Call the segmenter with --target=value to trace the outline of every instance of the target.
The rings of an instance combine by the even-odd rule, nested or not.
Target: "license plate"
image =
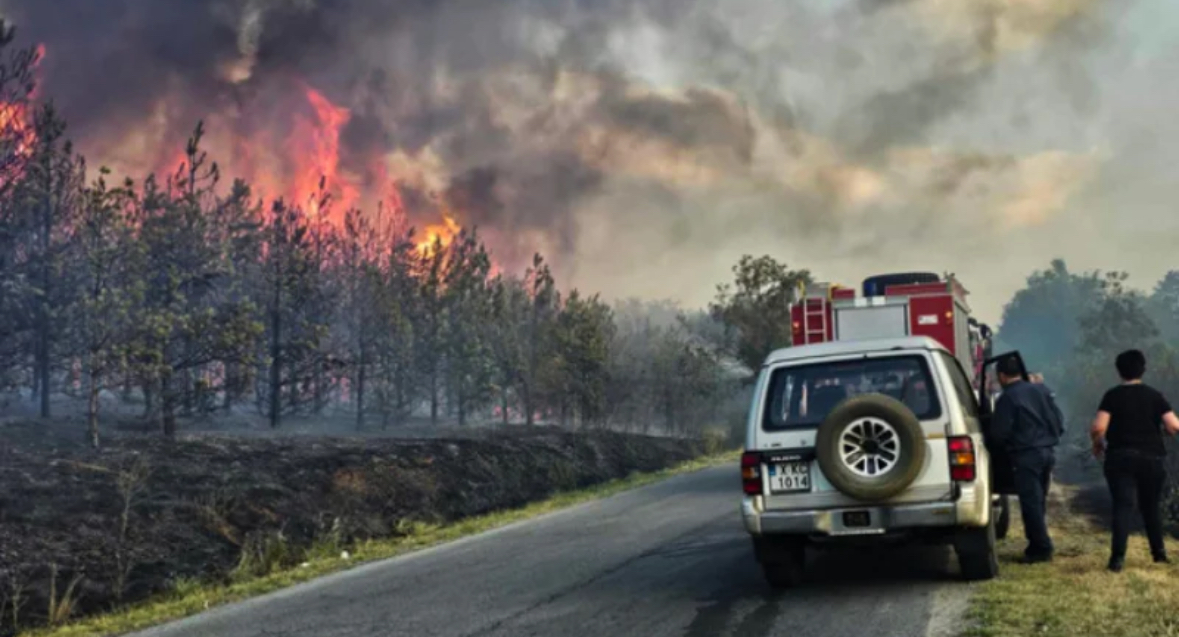
[[[807,492],[811,490],[810,464],[806,462],[771,463],[768,467],[768,473],[770,492],[774,494]]]

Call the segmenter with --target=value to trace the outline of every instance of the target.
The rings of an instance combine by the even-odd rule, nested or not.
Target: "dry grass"
[[[51,589],[47,616],[49,624],[53,626],[61,625],[70,619],[74,613],[79,600],[77,596],[78,586],[83,578],[81,574],[75,574],[65,589],[59,595],[58,591],[59,571],[57,565],[51,565]]]
[[[249,562],[237,572],[238,578],[227,586],[184,580],[170,594],[109,613],[88,618],[60,627],[39,629],[23,634],[27,637],[95,637],[127,633],[198,613],[216,606],[257,596],[374,560],[385,559],[496,528],[581,503],[613,495],[677,475],[724,463],[735,462],[740,452],[725,452],[692,460],[671,468],[649,473],[634,473],[630,477],[556,495],[549,499],[517,509],[502,511],[442,525],[409,522],[399,529],[405,536],[390,539],[370,541],[351,546],[347,553],[335,553],[337,546],[313,548],[309,553],[309,560],[294,568],[285,569],[277,568],[277,561]],[[271,550],[283,550],[280,546],[270,545]]]
[[[1144,537],[1131,536],[1125,570],[1117,575],[1106,570],[1109,554],[1109,533],[1067,505],[1072,494],[1066,489],[1059,490],[1050,512],[1050,522],[1058,556],[1051,564],[1023,565],[1018,563],[1023,547],[1022,526],[1017,517],[1012,520],[1011,535],[1000,547],[1002,566],[1001,577],[981,586],[974,598],[971,618],[973,626],[966,634],[971,637],[993,636],[1144,637],[1179,635],[1179,565],[1154,565]],[[1168,540],[1168,550],[1171,557],[1179,556],[1179,542]]]

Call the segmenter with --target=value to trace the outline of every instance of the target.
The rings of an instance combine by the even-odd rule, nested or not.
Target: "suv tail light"
[[[973,440],[969,437],[961,436],[948,438],[951,479],[955,481],[964,482],[974,481],[976,477],[976,461]]]
[[[742,456],[741,461],[742,481],[744,493],[748,495],[760,495],[762,491],[761,468],[761,461],[760,454],[753,452],[745,452]]]

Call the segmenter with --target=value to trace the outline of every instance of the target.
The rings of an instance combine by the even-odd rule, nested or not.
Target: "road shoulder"
[[[1089,490],[1071,486],[1054,485],[1049,511],[1050,528],[1057,548],[1056,560],[1049,564],[1025,565],[1018,563],[1023,548],[1021,525],[1017,515],[1013,517],[1011,537],[1001,547],[1001,577],[980,586],[970,606],[968,637],[983,637],[1139,635],[1146,637],[1175,634],[1179,627],[1179,573],[1175,565],[1153,565],[1144,537],[1131,536],[1125,571],[1117,574],[1107,572],[1109,533],[1100,523],[1098,512],[1081,507],[1090,499],[1083,497]],[[1179,555],[1179,543],[1169,538],[1168,547],[1171,555]]]

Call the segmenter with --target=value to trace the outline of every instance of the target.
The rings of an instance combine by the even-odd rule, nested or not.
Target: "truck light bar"
[[[889,298],[950,294],[965,306],[968,292],[955,277],[951,276],[937,282],[889,285],[879,292],[879,296]],[[795,293],[796,302],[809,300],[818,301],[852,301],[860,298],[857,288],[831,283],[816,283],[808,285],[800,283]]]

